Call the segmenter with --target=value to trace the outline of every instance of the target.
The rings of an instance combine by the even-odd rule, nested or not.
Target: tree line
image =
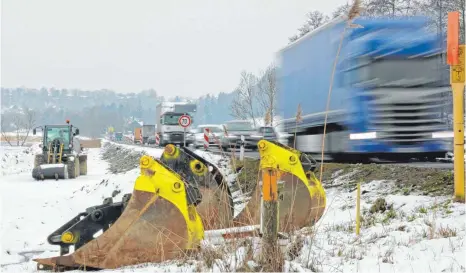
[[[459,11],[460,15],[460,37],[461,43],[465,43],[465,0],[360,0],[360,15],[365,17],[384,16],[388,17],[420,15],[428,16],[430,19],[430,27],[432,31],[446,36],[447,20],[448,12],[455,11]],[[331,15],[327,15],[317,10],[311,11],[306,15],[306,20],[300,28],[298,28],[297,33],[289,38],[289,42],[294,42],[309,32],[328,22],[328,21],[337,17],[348,13],[351,7],[351,3],[347,3],[336,8]]]

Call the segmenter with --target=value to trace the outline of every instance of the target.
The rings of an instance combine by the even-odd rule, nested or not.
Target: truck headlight
[[[373,139],[377,138],[377,133],[375,132],[367,132],[365,133],[358,133],[350,134],[349,136],[351,140],[360,140],[369,139]]]
[[[453,131],[444,131],[440,132],[436,132],[432,133],[432,138],[453,138],[454,136],[454,135]]]

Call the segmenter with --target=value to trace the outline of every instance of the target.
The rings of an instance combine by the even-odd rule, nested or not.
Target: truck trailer
[[[448,72],[444,59],[445,47],[441,36],[429,33],[426,29],[428,18],[420,17],[378,18],[359,18],[353,21],[353,27],[347,28],[342,43],[341,38],[347,23],[344,15],[311,32],[281,50],[278,54],[277,84],[279,96],[277,113],[283,117],[280,126],[289,137],[288,143],[301,151],[313,154],[321,154],[324,123],[327,116],[324,152],[324,159],[357,161],[368,160],[373,157],[398,161],[404,161],[413,158],[432,161],[437,157],[443,157],[448,149],[444,139],[447,123],[442,119],[447,93],[451,91],[448,79]],[[335,72],[329,105],[327,109],[327,102],[332,72]],[[302,119],[296,121],[297,108],[300,103],[302,111]],[[341,49],[335,70],[334,64],[340,44]]]
[[[196,113],[197,108],[196,104],[184,102],[162,102],[156,105],[156,120],[157,124],[156,129],[157,134],[159,134],[160,141],[159,145],[164,146],[168,144],[183,145],[184,143],[184,128],[180,126],[178,122],[179,118],[183,115],[187,115],[191,117],[191,125],[186,128],[186,135],[187,135],[194,122],[193,117],[194,113]],[[186,138],[186,145],[190,144],[195,140]]]
[[[156,126],[152,124],[143,124],[142,129],[142,144],[148,144],[148,141],[150,137],[155,136],[156,132]]]

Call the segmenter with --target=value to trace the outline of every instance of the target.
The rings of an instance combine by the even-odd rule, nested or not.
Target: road
[[[431,162],[415,162],[415,161],[407,163],[389,162],[382,162],[378,161],[373,163],[379,164],[396,165],[416,167],[426,168],[445,169],[453,169],[453,163]],[[259,158],[259,154],[257,151],[253,151],[246,148],[244,156],[251,158]],[[216,147],[211,147],[207,150],[215,154],[226,154],[230,155],[232,151],[222,151]],[[124,143],[124,144],[137,146],[141,146],[136,144],[130,143]],[[239,150],[235,150],[235,154],[239,157]],[[156,147],[158,146],[152,145],[147,145],[146,147]]]
[[[386,161],[388,162],[378,161],[380,162],[375,162],[373,163],[380,164],[384,164],[399,165],[406,166],[419,167],[426,168],[447,169],[453,169],[453,163],[431,162],[415,162],[415,161],[407,163],[390,162]],[[246,157],[255,158],[259,158],[259,153],[256,151],[249,150],[245,150],[244,156]],[[209,151],[216,154],[220,154],[222,153],[218,148],[214,147],[210,148],[209,147]],[[231,154],[231,151],[223,151],[223,153]],[[236,150],[235,153],[238,157],[239,155],[239,150]]]

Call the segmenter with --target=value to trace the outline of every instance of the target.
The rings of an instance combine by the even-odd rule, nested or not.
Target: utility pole
[[[462,202],[464,203],[465,199],[465,186],[464,145],[464,97],[465,75],[465,45],[459,45],[459,11],[448,13],[447,49],[447,62],[450,66],[450,81],[453,92],[454,143],[454,197],[455,201]]]

